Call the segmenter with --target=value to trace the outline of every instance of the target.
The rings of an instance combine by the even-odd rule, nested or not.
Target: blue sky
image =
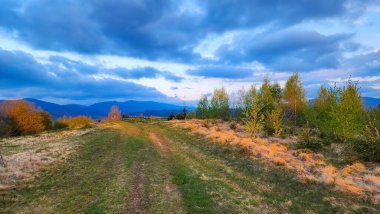
[[[239,0],[193,0],[176,1],[172,0],[97,0],[85,1],[69,0],[2,0],[0,8],[0,99],[10,99],[28,97],[61,103],[74,103],[87,104],[108,100],[152,100],[176,103],[186,102],[191,103],[202,95],[211,93],[214,88],[224,86],[233,98],[242,86],[260,85],[265,76],[283,85],[293,71],[299,71],[309,98],[315,97],[321,84],[327,85],[340,84],[350,78],[359,82],[363,96],[380,97],[380,0],[285,0]]]

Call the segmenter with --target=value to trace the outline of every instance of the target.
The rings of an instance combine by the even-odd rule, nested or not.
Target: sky
[[[61,104],[75,103],[86,104],[110,100],[151,100],[172,103],[184,103],[194,104],[203,94],[210,95],[215,88],[224,87],[233,99],[240,88],[255,84],[258,88],[265,77],[284,85],[288,77],[295,71],[299,72],[308,98],[315,98],[321,85],[330,86],[343,84],[350,78],[360,84],[362,96],[380,97],[380,0],[234,0],[53,0],[2,0],[0,8],[0,99],[34,98]]]

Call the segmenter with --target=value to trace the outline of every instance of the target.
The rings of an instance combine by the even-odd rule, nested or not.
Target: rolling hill
[[[142,113],[146,116],[168,116],[171,112],[176,113],[180,112],[183,108],[183,106],[180,106],[164,103],[149,101],[138,101],[132,100],[123,102],[119,102],[113,101],[97,103],[89,106],[73,104],[63,105],[43,101],[36,99],[28,98],[23,99],[33,103],[38,107],[45,111],[49,112],[52,116],[53,120],[57,119],[64,116],[80,116],[78,115],[90,116],[94,119],[98,119],[103,118],[107,116],[110,109],[113,105],[118,106],[122,113],[137,116]],[[194,109],[193,107],[188,107],[189,110]]]

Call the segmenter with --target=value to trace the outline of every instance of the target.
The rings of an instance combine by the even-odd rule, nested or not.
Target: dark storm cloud
[[[0,19],[1,27],[18,32],[19,39],[25,41],[35,47],[52,50],[69,50],[84,53],[112,53],[152,59],[191,60],[198,56],[191,52],[195,45],[211,33],[221,33],[231,30],[250,28],[270,24],[279,29],[308,20],[350,16],[352,12],[352,1],[343,0],[298,1],[294,0],[286,1],[270,0],[266,1],[252,0],[233,1],[229,0],[197,1],[183,2],[168,0],[139,0],[135,1],[123,0],[105,0],[83,1],[61,0],[54,1],[48,0],[33,0],[15,1],[5,0],[0,10]],[[356,11],[361,11],[366,4],[356,4]]]

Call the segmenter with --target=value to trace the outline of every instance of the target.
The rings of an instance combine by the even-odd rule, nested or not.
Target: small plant
[[[202,126],[208,129],[210,128],[210,121],[208,120],[204,120],[204,123],[203,121]]]
[[[369,121],[369,122],[366,126],[364,132],[364,136],[351,139],[349,144],[347,153],[366,161],[375,161],[380,162],[380,134],[373,121]]]
[[[54,124],[53,128],[56,129],[65,129],[69,127],[68,123],[67,123],[64,121],[60,119],[59,119],[55,121]]]
[[[267,132],[270,132],[267,134],[272,134],[277,137],[280,137],[283,132],[282,124],[281,119],[282,121],[282,110],[279,108],[278,108],[271,111],[268,116],[268,121]]]
[[[0,165],[4,167],[5,169],[7,167],[6,163],[0,151]]]
[[[230,125],[230,129],[234,130],[238,127],[237,126],[236,122],[232,122]]]
[[[304,149],[318,150],[322,148],[322,144],[319,139],[320,138],[316,137],[313,133],[313,130],[308,127],[303,129],[300,135],[300,140],[297,144],[297,148]]]
[[[168,117],[168,119],[169,121],[175,119],[175,117],[174,113],[171,112]]]
[[[186,114],[182,113],[179,113],[174,117],[178,120],[184,120],[186,118]]]

